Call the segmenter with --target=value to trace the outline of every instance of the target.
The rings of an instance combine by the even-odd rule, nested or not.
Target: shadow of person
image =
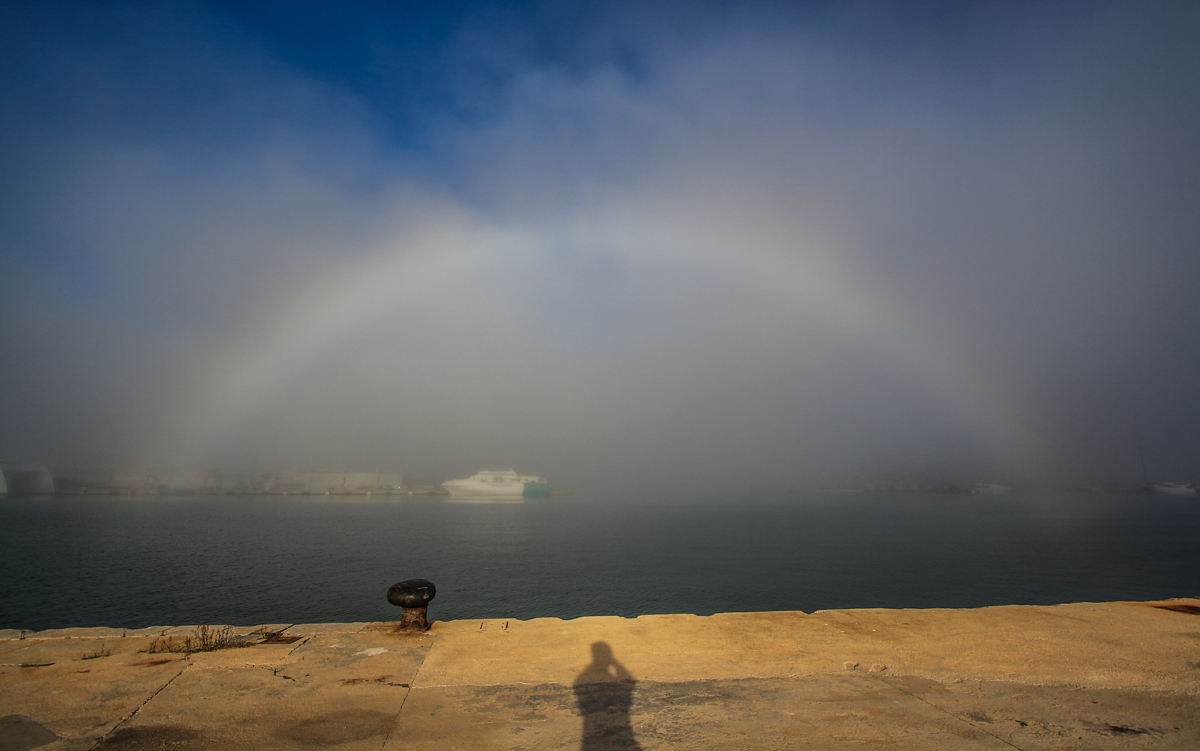
[[[583,719],[581,750],[594,751],[613,749],[642,749],[633,736],[630,716],[633,694],[636,683],[632,676],[613,656],[611,648],[606,642],[600,641],[591,644],[592,662],[579,674],[573,685],[578,707]]]

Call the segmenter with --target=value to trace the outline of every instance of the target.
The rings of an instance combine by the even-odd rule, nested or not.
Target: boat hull
[[[468,480],[459,480],[443,483],[442,487],[452,496],[459,497],[488,497],[492,498],[505,497],[523,497],[525,488],[523,483],[513,483],[514,487],[508,487],[499,483],[478,483]]]

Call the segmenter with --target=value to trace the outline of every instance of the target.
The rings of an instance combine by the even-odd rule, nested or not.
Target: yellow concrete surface
[[[416,685],[484,685],[504,683],[570,683],[592,641],[605,640],[639,680],[669,681],[817,675],[852,669],[920,676],[942,681],[1015,680],[1106,688],[1121,687],[1195,691],[1197,672],[1184,655],[1197,659],[1200,619],[1134,602],[1048,606],[1012,606],[959,610],[861,610],[720,614],[712,616],[654,615],[633,619],[613,618],[459,621],[434,625],[437,640]]]
[[[1155,606],[1200,607],[1199,600],[1164,603],[1104,603],[946,610],[860,610],[593,618],[438,622],[424,635],[394,634],[391,624],[271,624],[266,630],[300,638],[290,643],[261,643],[189,655],[148,652],[155,640],[192,634],[196,627],[141,629],[64,629],[36,633],[2,632],[0,637],[0,751],[87,749],[238,749],[701,748],[1200,749],[1200,615]],[[244,641],[262,641],[247,629],[237,629]]]

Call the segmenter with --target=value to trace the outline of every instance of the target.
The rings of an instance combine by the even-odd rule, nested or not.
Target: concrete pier
[[[856,610],[593,618],[437,622],[426,634],[395,634],[392,624],[267,625],[266,631],[300,639],[263,639],[248,628],[233,631],[251,645],[190,654],[148,652],[153,640],[192,634],[195,627],[140,629],[68,629],[35,633],[0,632],[0,749],[411,749],[723,748],[1078,749],[1200,749],[1200,599],[1163,602],[1014,606],[956,610]]]

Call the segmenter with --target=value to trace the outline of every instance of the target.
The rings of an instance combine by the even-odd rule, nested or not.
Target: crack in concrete
[[[8,649],[0,650],[0,654],[8,654],[12,652],[18,651],[27,647],[34,646],[41,643],[46,640],[33,640]],[[18,641],[28,641],[23,639]]]
[[[397,713],[396,720],[391,727],[385,737],[380,751],[385,751],[396,728],[401,722],[403,718],[403,710],[408,697],[414,689],[424,664],[433,648],[436,643],[437,635],[433,635],[434,644],[430,644],[429,649],[425,650],[420,663],[412,678],[405,688],[404,695],[401,700],[399,709]]]
[[[1025,750],[1002,737],[981,727],[966,717],[957,714],[939,706],[921,696],[906,690],[881,677],[877,679],[892,688],[922,702],[945,715],[954,718],[980,732],[985,734],[1018,751],[1025,751]]]
[[[97,738],[95,743],[91,746],[89,751],[93,751],[106,741],[106,739],[127,722],[133,718],[143,708],[152,700],[170,685],[186,671],[190,664],[187,660],[180,660],[183,664],[183,668],[156,690],[128,714],[122,717],[106,732]]]

